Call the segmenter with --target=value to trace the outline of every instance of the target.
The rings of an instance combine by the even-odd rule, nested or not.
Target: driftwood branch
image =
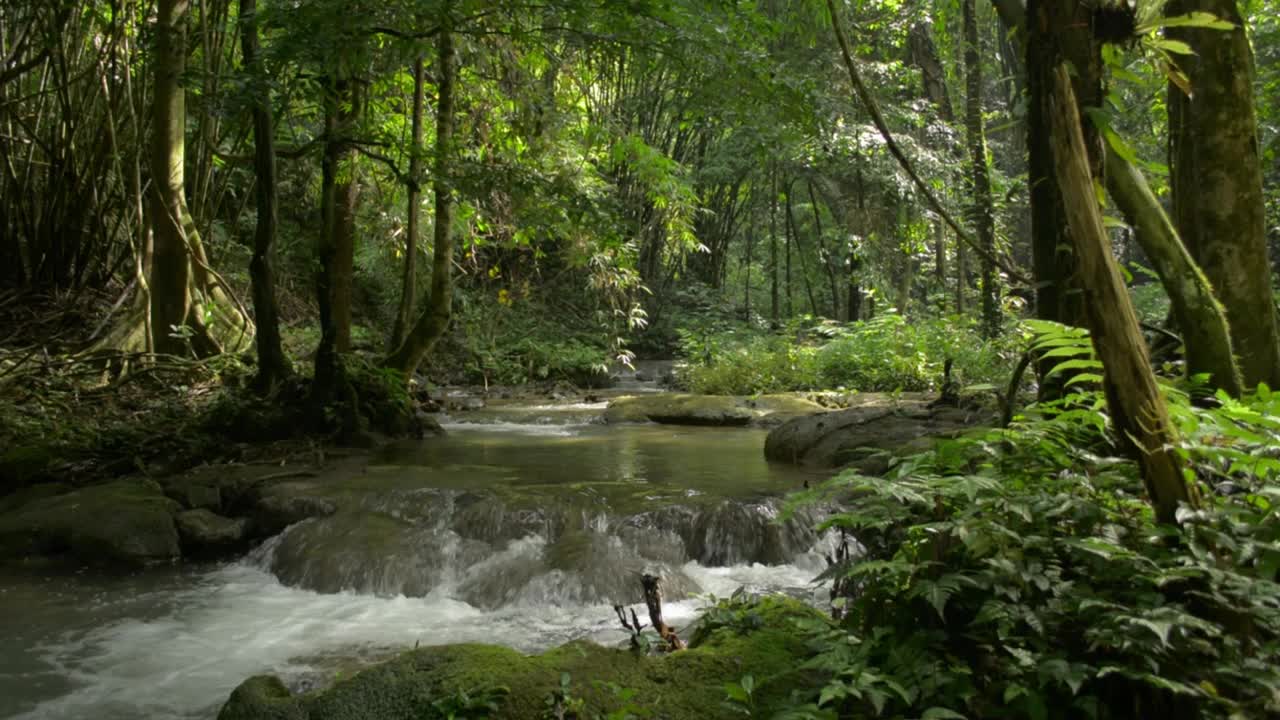
[[[645,574],[641,579],[645,602],[648,609],[651,624],[665,643],[668,651],[682,650],[686,647],[685,643],[680,639],[673,628],[664,622],[662,611],[662,598],[660,585],[661,577]]]

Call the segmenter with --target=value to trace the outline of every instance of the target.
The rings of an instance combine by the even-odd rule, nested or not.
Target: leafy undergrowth
[[[1004,383],[1015,358],[1006,341],[992,342],[981,339],[972,320],[957,318],[907,322],[902,316],[889,312],[869,321],[850,324],[823,324],[778,335],[749,330],[715,328],[683,331],[681,349],[687,363],[678,380],[692,392],[712,394],[750,394],[829,389],[875,392],[936,390],[943,381],[945,359],[954,360],[954,380],[964,385]]]
[[[232,462],[310,452],[315,441],[361,442],[346,431],[352,427],[394,436],[421,433],[412,400],[400,378],[359,355],[347,356],[344,362],[350,386],[359,400],[355,418],[349,409],[331,404],[317,409],[309,395],[309,379],[300,375],[289,380],[268,397],[260,397],[249,389],[255,369],[230,354],[200,361],[153,357],[118,376],[103,360],[60,355],[14,374],[0,384],[0,496],[39,482],[61,481],[81,485],[125,474],[168,475],[202,463]]]
[[[1182,530],[1155,525],[1133,462],[1112,457],[1101,434],[1106,422],[1099,396],[1082,393],[1055,407],[1041,407],[1009,429],[951,441],[901,463],[884,479],[845,474],[795,500],[798,504],[844,497],[849,508],[827,522],[861,544],[861,558],[836,563],[826,574],[840,588],[841,627],[812,626],[808,637],[818,651],[807,667],[825,674],[827,683],[789,717],[1066,718],[1258,718],[1280,713],[1280,521],[1275,508],[1280,499],[1280,396],[1263,387],[1240,402],[1221,396],[1212,408],[1195,407],[1179,392],[1169,391],[1191,478],[1204,491],[1201,508],[1181,511]]]

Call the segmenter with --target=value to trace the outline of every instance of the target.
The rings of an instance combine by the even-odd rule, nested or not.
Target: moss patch
[[[820,619],[818,612],[790,599],[772,598],[713,619],[697,633],[697,642],[690,649],[669,655],[649,657],[584,641],[573,642],[533,657],[493,645],[462,644],[418,649],[362,672],[324,691],[288,698],[274,678],[254,677],[238,688],[220,714],[218,720],[275,720],[279,718],[304,718],[308,720],[380,720],[440,717],[431,705],[465,693],[474,696],[486,689],[501,686],[509,690],[493,717],[510,720],[540,720],[547,708],[547,699],[561,687],[562,673],[570,676],[569,696],[583,701],[579,717],[596,717],[622,708],[617,689],[626,687],[635,693],[629,702],[654,718],[699,720],[734,717],[734,711],[724,706],[725,686],[749,674],[755,679],[757,708],[767,717],[795,689],[816,680],[799,668],[808,651],[793,628],[796,619]]]

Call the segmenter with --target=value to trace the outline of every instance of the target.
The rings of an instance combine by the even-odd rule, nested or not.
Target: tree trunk
[[[401,296],[390,343],[391,350],[399,347],[415,314],[416,306],[416,264],[418,249],[421,195],[421,163],[424,117],[424,88],[425,82],[424,59],[420,56],[415,59],[413,68],[414,90],[411,124],[411,142],[408,179],[407,222]]]
[[[1179,233],[1224,304],[1245,385],[1253,386],[1260,382],[1280,387],[1280,333],[1277,328],[1265,231],[1265,213],[1260,156],[1253,92],[1253,63],[1245,27],[1235,0],[1172,0],[1165,11],[1172,16],[1200,10],[1236,24],[1231,32],[1201,28],[1169,28],[1168,35],[1189,44],[1196,54],[1178,58],[1189,79],[1193,94],[1188,96],[1172,82],[1168,91],[1171,180],[1174,218]]]
[[[831,256],[826,247],[821,219],[821,213],[813,183],[810,179],[807,183],[815,227],[815,232],[824,270],[828,279],[831,298],[831,319],[838,319],[840,299],[837,276],[831,261]]]
[[[257,18],[256,0],[239,0],[239,14],[243,63],[250,75],[255,94],[252,105],[256,183],[257,215],[252,259],[249,266],[257,331],[258,371],[255,383],[261,390],[268,392],[291,373],[291,367],[282,347],[275,294],[271,252],[277,229],[277,206],[276,167],[273,119],[267,82],[260,58]]]
[[[154,347],[157,353],[211,355],[221,352],[225,345],[236,350],[252,337],[252,327],[211,272],[185,199],[185,93],[179,81],[185,72],[186,49],[185,22],[190,6],[188,0],[162,0],[157,4],[156,47],[151,149],[153,182],[150,195],[153,238],[150,311]],[[217,336],[206,321],[206,309],[217,322]]]
[[[349,352],[351,348],[352,300],[353,291],[355,227],[359,188],[357,156],[352,140],[355,125],[358,121],[362,102],[358,83],[350,78],[336,82],[337,137],[327,140],[327,151],[334,153],[335,183],[333,193],[333,219],[331,228],[333,251],[331,262],[330,292],[336,336],[337,352]]]
[[[1158,522],[1168,524],[1177,524],[1176,512],[1179,504],[1197,505],[1195,490],[1183,479],[1183,464],[1176,451],[1177,438],[1155,379],[1133,305],[1112,253],[1094,190],[1094,176],[1066,63],[1056,69],[1048,103],[1057,182],[1076,257],[1093,346],[1104,366],[1104,385],[1115,439],[1137,461]]]
[[[799,239],[798,226],[795,219],[793,205],[792,192],[795,180],[788,185],[785,211],[788,236],[788,247],[789,251],[794,241],[795,250],[800,263],[800,271],[802,280],[811,309],[812,314],[816,317],[821,316],[812,287],[804,255],[804,251]],[[790,269],[790,255],[788,261],[788,269]]]
[[[1032,250],[1036,292],[1036,317],[1080,327],[1085,323],[1083,301],[1076,282],[1076,271],[1053,163],[1053,153],[1049,143],[1051,118],[1048,107],[1055,69],[1063,59],[1074,67],[1073,90],[1084,106],[1101,107],[1103,103],[1101,84],[1101,63],[1099,47],[1092,36],[1091,5],[1077,0],[1027,0],[1027,44],[1029,171],[1032,213]],[[1102,177],[1102,157],[1100,139],[1093,125],[1081,117],[1090,168],[1094,177]]]
[[[435,205],[432,284],[426,306],[413,328],[398,349],[389,355],[385,364],[407,376],[412,375],[445,332],[451,319],[453,291],[452,267],[454,244],[453,240],[452,151],[455,122],[454,113],[456,73],[454,38],[448,25],[441,29],[437,42],[438,58],[438,90],[435,159],[433,182]],[[446,19],[450,10],[447,6],[444,11]]]
[[[191,307],[190,284],[190,262],[182,234],[185,146],[185,94],[179,83],[185,68],[185,23],[190,4],[186,0],[162,0],[158,3],[155,44],[155,86],[153,103],[151,220],[153,227],[154,245],[151,284],[151,314],[155,330],[154,345],[156,352],[179,355],[187,353],[187,345],[180,330],[186,326]]]
[[[1214,295],[1212,287],[1183,244],[1168,217],[1137,168],[1109,147],[1106,151],[1106,171],[1108,191],[1133,227],[1136,238],[1148,260],[1152,263],[1171,301],[1174,316],[1184,338],[1187,375],[1209,373],[1211,385],[1238,397],[1241,389],[1241,376],[1232,349],[1232,342],[1224,309]]]
[[[987,162],[987,151],[982,113],[982,77],[975,0],[963,0],[963,21],[965,41],[964,59],[966,80],[966,138],[970,156],[972,189],[972,221],[978,241],[989,256],[994,256],[994,211]],[[991,338],[999,334],[1000,324],[999,292],[993,262],[984,259],[981,268],[981,299],[984,336]]]
[[[778,272],[777,223],[777,197],[778,191],[776,173],[776,168],[771,177],[770,218],[770,255],[771,327],[776,330],[779,325],[780,314]]]

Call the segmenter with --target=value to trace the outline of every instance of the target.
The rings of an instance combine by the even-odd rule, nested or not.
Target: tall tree
[[[415,315],[417,289],[416,285],[418,242],[420,233],[421,197],[421,167],[424,121],[424,98],[425,82],[424,59],[420,54],[414,59],[413,70],[414,89],[411,116],[411,141],[407,186],[407,221],[401,294],[390,344],[392,349],[398,348]]]
[[[256,184],[257,215],[250,272],[257,330],[258,374],[255,382],[261,390],[269,391],[292,372],[282,347],[275,293],[275,281],[271,255],[277,232],[278,220],[277,182],[273,117],[267,79],[261,59],[256,0],[239,0],[239,13],[243,66],[250,74],[253,97],[251,104],[254,140],[254,161]]]
[[[454,246],[453,229],[454,212],[453,185],[453,142],[456,120],[454,116],[457,71],[455,43],[449,15],[450,9],[447,5],[442,14],[442,23],[437,40],[437,107],[434,175],[432,179],[435,204],[432,282],[427,304],[414,326],[399,347],[388,356],[385,365],[406,375],[412,375],[446,330],[452,315],[453,282],[452,271]]]
[[[981,299],[983,326],[986,336],[993,337],[999,333],[1000,324],[999,292],[994,265],[990,259],[995,254],[994,213],[989,172],[987,164],[987,147],[984,127],[982,99],[982,59],[980,54],[976,0],[962,0],[963,6],[965,84],[966,88],[966,108],[965,127],[971,167],[971,216],[977,239],[989,257],[982,262]]]
[[[1171,16],[1204,11],[1236,25],[1228,31],[1199,27],[1169,27],[1168,36],[1186,42],[1196,53],[1180,59],[1190,83],[1190,94],[1171,81],[1168,94],[1171,180],[1174,218],[1178,231],[1215,290],[1225,309],[1245,385],[1252,386],[1262,381],[1280,387],[1280,337],[1274,305],[1266,235],[1261,158],[1254,107],[1252,54],[1236,0],[1172,0],[1165,11]]]
[[[186,22],[190,4],[188,0],[161,0],[157,3],[154,63],[154,93],[152,111],[151,163],[152,167],[151,216],[154,244],[150,289],[154,347],[159,353],[210,355],[223,351],[224,347],[239,348],[252,339],[252,327],[210,267],[185,198],[185,91],[180,83],[186,67]],[[210,321],[217,324],[216,335]]]

